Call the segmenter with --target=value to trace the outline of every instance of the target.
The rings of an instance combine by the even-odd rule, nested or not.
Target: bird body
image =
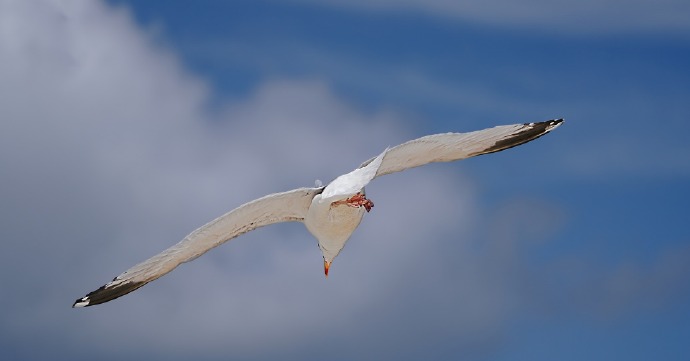
[[[303,222],[310,233],[316,238],[324,259],[324,271],[327,276],[329,267],[360,223],[365,212],[369,212],[374,205],[365,195],[364,187],[372,180],[377,177],[434,162],[447,162],[500,151],[528,142],[545,134],[559,126],[564,120],[558,119],[542,122],[501,126],[468,133],[446,133],[422,137],[385,150],[353,171],[338,177],[324,187],[304,188],[268,195],[240,206],[195,230],[177,244],[129,269],[98,289],[75,301],[72,307],[83,307],[103,303],[127,294],[168,273],[182,263],[190,261],[222,243],[259,227],[275,223],[293,221]]]
[[[317,240],[323,255],[326,275],[333,259],[338,255],[353,232],[359,226],[365,210],[369,211],[374,204],[370,202],[370,206],[364,206],[358,202],[366,202],[364,188],[375,176],[388,150],[386,149],[370,163],[351,172],[338,177],[327,185],[321,194],[317,194],[312,201],[304,222],[307,229]]]
[[[317,240],[324,259],[324,265],[326,276],[331,263],[340,252],[349,238],[359,225],[365,212],[364,207],[353,207],[343,204],[333,206],[330,201],[323,199],[321,194],[315,196],[309,209],[306,217],[304,223],[307,229]]]

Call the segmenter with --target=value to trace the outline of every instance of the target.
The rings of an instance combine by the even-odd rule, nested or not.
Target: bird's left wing
[[[448,133],[431,135],[409,141],[389,149],[385,155],[377,172],[376,177],[435,162],[448,162],[467,158],[479,155],[497,152],[523,144],[542,136],[556,128],[562,123],[564,119],[556,119],[542,122],[508,125],[495,127],[467,133]],[[377,158],[373,158],[363,163],[360,167],[364,167]]]
[[[324,188],[300,188],[290,191],[268,195],[242,205],[210,222],[194,231],[177,244],[139,264],[129,269],[98,289],[77,300],[72,307],[83,307],[103,303],[127,294],[168,273],[182,263],[193,260],[209,250],[223,243],[240,235],[260,227],[279,222],[298,221],[303,221],[314,196],[321,192]]]

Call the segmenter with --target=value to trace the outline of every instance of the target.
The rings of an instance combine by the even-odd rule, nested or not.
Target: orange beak
[[[330,269],[331,262],[324,260],[324,272],[326,277],[328,277],[329,267]]]

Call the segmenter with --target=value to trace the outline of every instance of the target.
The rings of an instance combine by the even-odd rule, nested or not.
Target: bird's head
[[[332,262],[333,261],[329,261],[324,258],[324,272],[326,277],[328,277],[329,269]]]

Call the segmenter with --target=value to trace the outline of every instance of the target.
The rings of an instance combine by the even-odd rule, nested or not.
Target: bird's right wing
[[[295,221],[303,221],[313,198],[323,190],[323,188],[300,188],[290,191],[268,195],[242,205],[210,222],[194,231],[177,244],[122,273],[107,284],[79,299],[74,303],[72,307],[83,307],[106,302],[129,293],[158,278],[168,273],[182,263],[193,260],[211,249],[233,238],[262,226],[280,222]]]
[[[500,126],[467,133],[447,133],[431,135],[409,141],[389,149],[376,173],[376,177],[400,171],[434,162],[446,162],[469,158],[474,156],[496,152],[529,142],[549,132],[557,127],[562,123],[564,119],[557,119],[541,122]],[[372,162],[376,158],[372,158],[361,165],[362,168]]]

